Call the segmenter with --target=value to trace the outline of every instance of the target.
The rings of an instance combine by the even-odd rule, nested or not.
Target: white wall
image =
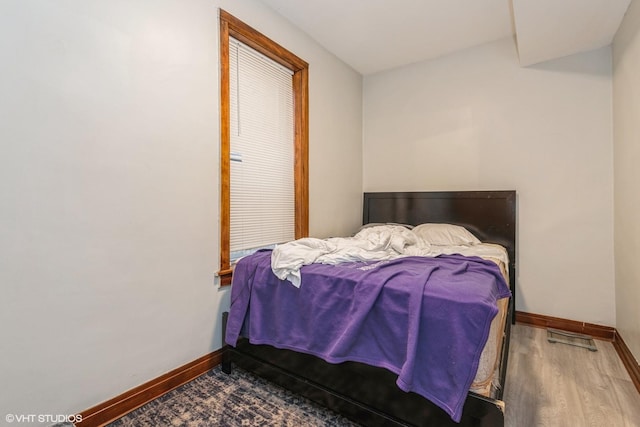
[[[359,224],[361,213],[361,77],[261,3],[250,0],[136,0],[59,0],[52,2],[33,0],[3,0],[0,16],[0,350],[0,414],[71,414],[88,408],[221,347],[220,315],[228,306],[228,289],[219,289],[214,273],[218,270],[219,82],[217,13],[220,6],[310,62],[310,233],[319,236],[349,233]],[[338,205],[341,215],[325,215]]]
[[[638,260],[640,253],[640,170],[640,120],[640,2],[636,1],[631,3],[613,43],[613,99],[614,121],[614,154],[615,214],[614,220],[615,234],[616,310],[617,328],[623,339],[635,356],[640,361],[640,264]]]
[[[609,47],[525,68],[519,67],[513,40],[504,39],[441,58],[365,77],[364,84],[364,191],[479,190],[517,190],[518,228],[518,285],[516,303],[517,310],[606,325],[615,326],[612,207],[613,202],[611,72],[611,55]]]

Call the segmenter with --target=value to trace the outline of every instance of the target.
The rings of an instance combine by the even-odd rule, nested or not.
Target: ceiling
[[[366,75],[449,54],[456,51],[510,36],[514,37],[521,65],[526,66],[556,58],[605,46],[611,43],[631,0],[261,0],[289,20],[346,63],[362,74]]]

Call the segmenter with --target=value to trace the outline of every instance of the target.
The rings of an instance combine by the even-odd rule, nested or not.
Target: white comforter
[[[408,229],[402,226],[380,226],[363,229],[353,237],[329,238],[330,239],[305,238],[279,245],[273,250],[271,264],[274,274],[282,280],[286,279],[296,286],[300,287],[300,267],[313,263],[334,264],[357,261],[387,260],[410,255],[420,255],[429,249],[424,242]]]
[[[313,263],[334,264],[359,261],[388,260],[405,256],[426,256],[433,257],[438,255],[458,253],[464,255],[496,258],[508,264],[507,252],[501,246],[489,244],[481,244],[466,246],[440,246],[430,245],[406,227],[393,225],[380,226],[365,228],[352,237],[322,239],[314,238],[304,238],[276,246],[272,253],[271,266],[275,275],[282,280],[289,280],[295,287],[300,287],[301,283],[300,267]]]

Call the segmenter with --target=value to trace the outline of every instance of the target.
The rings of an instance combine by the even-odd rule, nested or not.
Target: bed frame
[[[224,350],[222,368],[224,372],[231,373],[232,363],[325,406],[364,426],[504,426],[503,388],[497,391],[495,400],[470,392],[465,402],[461,423],[456,423],[440,408],[417,394],[402,392],[395,383],[397,376],[388,370],[354,362],[331,364],[313,356],[263,345],[251,345],[246,338],[241,338],[235,348],[227,346]],[[507,249],[510,261],[509,270],[511,291],[515,297],[516,259],[516,191],[474,191],[470,192],[392,192],[364,194],[363,224],[392,222],[415,225],[427,222],[443,222],[465,226],[482,241],[501,244]],[[502,346],[499,384],[505,385],[511,324],[514,318],[514,296],[509,305]],[[223,313],[223,337],[225,332],[228,313]]]

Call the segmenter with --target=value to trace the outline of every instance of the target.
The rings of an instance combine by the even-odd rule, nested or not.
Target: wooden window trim
[[[221,287],[231,284],[233,270],[230,260],[230,118],[229,36],[239,40],[278,63],[289,69],[293,72],[292,82],[294,95],[294,120],[295,124],[294,139],[295,239],[308,236],[309,203],[308,170],[308,137],[309,133],[308,96],[308,64],[286,49],[225,11],[220,9],[220,67],[221,81],[220,94],[221,146],[220,153],[221,183],[220,218],[220,269],[218,273]]]

